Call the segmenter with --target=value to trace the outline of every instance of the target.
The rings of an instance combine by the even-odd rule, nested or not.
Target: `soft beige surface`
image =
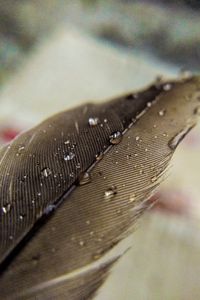
[[[11,122],[20,122],[25,128],[60,110],[73,106],[91,99],[96,101],[137,88],[149,83],[159,74],[174,75],[175,71],[165,65],[112,48],[81,34],[74,30],[67,30],[62,27],[53,37],[37,48],[22,68],[10,81],[0,93],[0,125]],[[199,226],[199,202],[200,188],[199,182],[200,170],[200,145],[193,147],[186,143],[178,149],[173,161],[173,167],[170,171],[171,175],[165,184],[165,188],[176,189],[188,192],[195,201],[195,207],[190,217],[178,217],[155,213],[148,213],[137,232],[132,237],[133,247],[117,265],[96,299],[101,300],[147,300],[164,299],[175,300],[200,299],[200,249]],[[191,135],[198,138],[200,130],[196,128]]]
[[[96,101],[134,89],[150,83],[154,78],[160,74],[170,75],[174,72],[165,66],[158,64],[155,68],[155,63],[148,62],[141,58],[134,57],[130,54],[105,45],[79,33],[75,29],[67,30],[62,28],[43,44],[38,47],[32,55],[28,57],[27,61],[23,67],[13,77],[0,93],[0,106],[1,118],[9,118],[14,114],[21,119],[32,122],[40,120],[49,115],[72,106],[88,101]]]

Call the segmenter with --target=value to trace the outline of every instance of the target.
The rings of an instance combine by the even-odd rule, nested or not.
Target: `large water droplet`
[[[67,161],[71,160],[75,158],[75,154],[72,152],[67,153],[64,157],[64,160]]]
[[[117,187],[113,185],[113,186],[110,187],[106,190],[104,194],[105,198],[109,200],[110,199],[114,197],[117,193]]]
[[[195,125],[189,125],[186,127],[178,133],[169,141],[168,146],[171,148],[169,149],[175,150],[176,148],[183,139],[189,132],[194,126]]]
[[[2,211],[5,215],[6,214],[10,211],[11,207],[11,205],[12,204],[8,203],[2,206]]]
[[[95,117],[90,117],[88,120],[89,125],[92,127],[98,125],[100,122],[99,118]]]
[[[122,133],[118,131],[114,133],[110,136],[110,143],[113,144],[119,144],[121,142],[122,138]]]
[[[44,168],[41,172],[41,174],[45,177],[47,177],[51,175],[52,173],[51,169],[49,168]]]
[[[82,174],[79,179],[79,185],[83,185],[87,184],[91,182],[91,178],[89,173],[85,172],[87,173]]]

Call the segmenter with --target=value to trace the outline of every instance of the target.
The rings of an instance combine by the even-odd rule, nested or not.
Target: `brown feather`
[[[4,157],[1,161],[1,194],[5,195],[3,200],[12,201],[12,206],[3,216],[1,223],[2,260],[23,240],[17,252],[8,257],[0,281],[0,293],[4,299],[21,299],[24,294],[26,300],[35,295],[39,299],[51,299],[50,295],[60,288],[51,284],[65,274],[69,279],[75,273],[75,281],[81,275],[82,270],[86,270],[85,278],[94,270],[92,277],[91,284],[87,283],[83,288],[85,295],[89,295],[98,273],[109,261],[102,263],[106,253],[122,240],[132,228],[139,215],[149,206],[148,199],[163,179],[163,175],[178,144],[184,136],[197,123],[200,91],[200,80],[197,76],[190,79],[163,83],[152,87],[132,97],[122,97],[99,106],[85,106],[56,116],[48,120],[37,127],[21,136],[12,143],[9,150],[2,150]],[[75,164],[72,159],[64,161],[63,157],[66,150],[65,143],[69,138],[71,147],[76,142],[75,148],[66,151],[75,154]],[[33,227],[38,219],[48,214],[40,225],[29,233],[28,239],[22,240]],[[88,120],[91,116],[101,120],[93,127],[88,126]],[[24,215],[20,223],[19,213],[21,209],[25,209]],[[27,174],[27,179],[19,185],[18,181],[22,180],[23,174]],[[83,299],[71,294],[67,299]],[[35,201],[34,209],[30,207],[31,199]],[[99,153],[103,153],[96,161],[94,156]],[[68,281],[62,288],[69,290]],[[8,238],[13,232],[13,238],[9,243]],[[75,173],[72,180],[69,176],[71,172]],[[57,174],[59,179],[53,179],[53,174]],[[75,168],[79,162],[82,168]],[[53,204],[55,209],[50,213]],[[42,193],[38,198],[37,192]],[[19,154],[19,147],[23,147]],[[59,299],[66,299],[60,295]]]

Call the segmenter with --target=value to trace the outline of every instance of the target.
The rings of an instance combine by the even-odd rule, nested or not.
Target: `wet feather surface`
[[[123,96],[100,105],[88,104],[73,110],[61,113],[51,118],[15,139],[11,144],[1,149],[0,158],[1,219],[0,224],[1,259],[2,265],[0,283],[0,292],[4,299],[38,299],[51,299],[52,293],[59,295],[59,299],[87,299],[102,282],[109,267],[118,256],[114,257],[106,262],[101,262],[104,255],[126,236],[140,214],[149,206],[148,199],[163,179],[163,175],[178,144],[190,129],[194,127],[199,116],[200,81],[197,76],[187,79],[161,83],[156,83],[143,91]],[[81,290],[73,288],[75,282],[83,282]]]

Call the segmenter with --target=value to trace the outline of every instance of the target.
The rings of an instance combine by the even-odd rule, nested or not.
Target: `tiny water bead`
[[[67,161],[69,161],[75,158],[75,154],[72,152],[67,153],[64,157],[64,160]]]
[[[70,140],[65,140],[67,141],[64,141],[65,146],[66,145],[70,144]]]
[[[16,155],[17,156],[21,155],[25,148],[24,146],[20,146],[18,149],[18,153],[17,151]]]
[[[157,181],[158,179],[158,177],[157,176],[153,176],[151,179],[152,184],[153,183]]]
[[[91,178],[89,173],[87,172],[83,173],[85,174],[80,175],[79,182],[78,181],[79,185],[83,185],[87,184],[91,182]]]
[[[159,116],[164,116],[166,114],[166,110],[164,109],[163,109],[158,112]]]
[[[19,219],[22,221],[25,217],[27,215],[23,214],[20,214]]]
[[[44,213],[47,215],[53,211],[56,207],[56,205],[52,204],[49,205],[45,208]]]
[[[42,175],[47,178],[49,176],[53,173],[52,172],[50,168],[44,168],[41,172]]]
[[[18,150],[20,152],[24,150],[26,148],[24,146],[20,146]]]
[[[151,102],[147,102],[147,107],[149,107],[149,109],[152,105],[152,103]]]
[[[101,152],[95,155],[96,161],[100,161],[103,157],[104,156],[103,152]]]
[[[93,127],[99,124],[100,122],[99,118],[95,117],[90,117],[88,120],[88,124],[92,127]]]
[[[81,240],[80,242],[79,240],[79,244],[82,248],[85,244],[85,242]]]
[[[134,193],[130,195],[129,200],[130,203],[134,202],[136,199],[136,195]]]
[[[172,88],[172,84],[168,83],[167,83],[163,85],[163,90],[166,91],[170,91]]]
[[[118,131],[116,132],[114,132],[110,137],[110,143],[114,145],[115,144],[119,144],[121,142],[122,138],[122,133]]]
[[[104,194],[105,198],[108,199],[113,198],[117,193],[117,187],[113,185],[107,189]]]
[[[5,215],[6,214],[10,211],[11,207],[11,204],[10,203],[6,203],[6,204],[2,206],[2,211]]]

